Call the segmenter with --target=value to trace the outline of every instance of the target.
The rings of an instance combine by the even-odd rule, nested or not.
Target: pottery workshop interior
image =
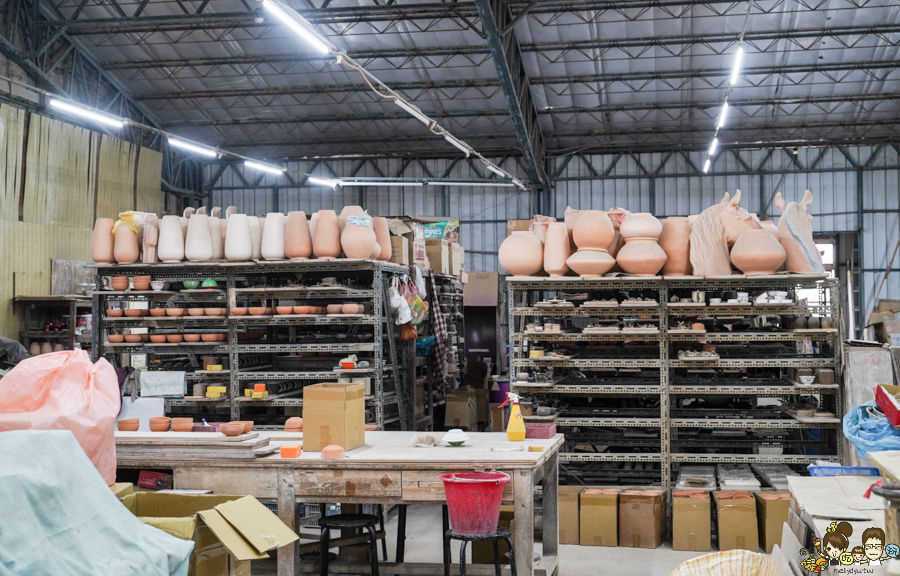
[[[801,576],[827,574],[900,576],[900,2],[884,0],[0,0],[0,377],[0,576]]]

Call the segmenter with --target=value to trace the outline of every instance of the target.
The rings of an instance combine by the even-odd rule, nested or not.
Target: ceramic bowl
[[[128,287],[128,276],[113,276],[110,280],[110,287],[115,291],[125,291]]]
[[[470,438],[467,434],[460,429],[452,429],[443,436],[442,441],[446,442],[452,446],[461,446]]]
[[[205,308],[188,308],[188,314],[191,316],[201,316],[205,315]]]
[[[291,314],[293,310],[293,306],[277,306],[276,310],[278,314],[283,315]]]
[[[196,289],[200,286],[200,282],[198,281],[184,281],[183,284],[186,290],[187,289],[192,290]]]
[[[117,421],[117,427],[119,431],[137,431],[139,427],[139,418],[135,418],[131,419],[125,419]]]
[[[347,370],[352,369],[355,367],[356,363],[352,361],[341,361],[340,363],[342,368]]]
[[[153,308],[149,310],[150,315],[154,317],[159,317],[166,316],[166,309],[164,308]]]
[[[246,315],[248,311],[248,307],[232,307],[231,309],[231,313],[232,315],[241,316]]]
[[[198,334],[183,334],[184,341],[187,342],[199,342],[200,340],[200,335]]]
[[[106,310],[106,315],[109,317],[121,317],[123,314],[123,310],[120,308],[112,308]]]
[[[137,317],[141,316],[141,310],[139,309],[134,308],[124,309],[124,315],[127,317]]]
[[[172,430],[175,432],[191,432],[193,428],[193,418],[172,418],[171,423]]]
[[[129,343],[138,343],[142,341],[142,335],[140,334],[129,334],[124,336],[125,341]]]
[[[244,433],[248,433],[251,432],[253,427],[254,423],[253,421],[238,421],[232,423],[236,423],[243,424],[244,428]]]
[[[132,280],[132,284],[135,290],[139,290],[144,291],[150,289],[151,281],[151,276],[147,275],[148,276],[135,276]]]
[[[166,335],[164,334],[151,334],[150,337],[150,341],[154,343],[162,343],[166,342]]]
[[[108,334],[108,339],[109,343],[122,343],[124,340],[124,335],[118,334],[110,334],[109,336]]]
[[[356,314],[361,312],[361,308],[358,304],[352,303],[347,304],[343,304],[341,310],[343,314]]]
[[[799,376],[800,382],[805,385],[810,385],[814,383],[815,381],[815,376]]]
[[[150,418],[149,425],[152,432],[165,432],[169,431],[171,424],[171,419],[166,417],[154,417]]]
[[[309,307],[307,306],[294,306],[292,309],[293,314],[308,314]]]
[[[329,304],[326,308],[328,314],[338,314],[342,313],[343,307],[343,305],[339,304]]]
[[[226,341],[227,339],[227,334],[223,333],[219,333],[218,335],[217,333],[217,341],[222,342]]]
[[[229,423],[222,423],[219,427],[219,431],[228,436],[236,436],[242,434],[244,431],[244,424],[237,422],[233,422]]]
[[[206,316],[219,316],[225,314],[225,308],[221,307],[216,307],[212,308],[204,308]]]
[[[151,281],[150,284],[152,290],[155,291],[162,291],[165,287],[166,282],[160,281]]]
[[[168,334],[167,337],[167,342],[172,343],[181,343],[183,340],[183,336],[180,334]]]
[[[249,307],[248,310],[250,315],[259,316],[264,315],[267,308],[263,307]]]
[[[178,317],[183,316],[185,312],[185,308],[166,308],[166,316]]]
[[[218,339],[218,334],[211,333],[205,333],[200,335],[201,340],[204,342],[216,342]]]

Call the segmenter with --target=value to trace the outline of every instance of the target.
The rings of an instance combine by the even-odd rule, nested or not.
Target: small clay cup
[[[125,419],[117,421],[117,427],[119,431],[137,431],[139,427],[139,418],[135,418],[131,419]]]
[[[113,276],[110,280],[110,287],[115,291],[122,291],[127,290],[128,286],[128,276]]]
[[[265,315],[266,311],[266,307],[249,307],[248,310],[250,315],[259,316]]]
[[[204,342],[216,342],[218,339],[218,334],[212,333],[205,333],[200,335],[200,339]]]
[[[204,308],[206,316],[215,316],[224,315],[225,311],[225,308],[219,307],[213,308]]]
[[[172,423],[172,430],[175,432],[191,432],[193,428],[193,418],[172,418],[171,425]]]
[[[293,313],[296,314],[309,314],[310,312],[311,307],[309,306],[294,306],[293,309]]]
[[[189,308],[187,313],[191,316],[201,316],[205,315],[205,308]]]
[[[277,306],[276,310],[278,314],[283,315],[291,314],[293,310],[293,306]]]

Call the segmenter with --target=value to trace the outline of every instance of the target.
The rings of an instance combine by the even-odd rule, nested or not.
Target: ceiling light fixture
[[[515,178],[512,178],[512,183],[519,188],[523,190],[525,189],[525,185],[519,180]]]
[[[106,115],[99,112],[69,103],[61,100],[51,99],[49,102],[50,106],[69,113],[87,118],[99,123],[118,129],[122,128],[125,124],[124,120]]]
[[[464,181],[429,181],[427,185],[434,186],[461,186],[484,187],[513,187],[514,184],[510,182],[488,181],[472,181],[468,182]]]
[[[714,138],[710,146],[708,154],[709,156],[713,156],[717,148],[718,144],[718,138]]]
[[[711,163],[711,159],[709,158],[707,158],[704,165],[703,169],[703,173],[707,173],[710,167]]]
[[[383,181],[373,180],[349,180],[343,179],[338,182],[342,186],[387,186],[410,187],[424,187],[424,182],[401,181],[387,180]]]
[[[502,177],[507,177],[507,174],[502,170],[498,168],[492,164],[486,164],[487,168],[492,172]]]
[[[207,157],[214,158],[218,157],[219,153],[217,150],[199,145],[180,139],[169,137],[168,140],[169,144],[178,148],[192,152]]]
[[[444,135],[445,140],[464,153],[467,159],[470,155],[470,149],[464,144],[453,136],[449,134]]]
[[[724,102],[717,122],[716,129],[720,129],[724,127],[727,114],[729,106],[728,101]]]
[[[735,60],[733,69],[730,80],[730,85],[734,85],[737,81],[739,75],[741,62],[743,53],[743,49],[740,45],[735,55]]]
[[[432,124],[432,120],[425,115],[419,110],[411,105],[402,100],[398,98],[394,100],[394,103],[402,109],[420,121],[427,126],[430,126]]]
[[[312,184],[321,186],[325,186],[333,188],[341,183],[338,180],[321,178],[310,176],[308,178],[308,182]]]
[[[271,0],[262,0],[263,7],[264,7],[284,24],[324,54],[332,53],[332,49],[328,44],[313,28],[311,24],[291,9]]]
[[[278,167],[250,160],[246,160],[244,163],[247,167],[269,173],[273,174],[280,175],[284,173],[285,169]]]

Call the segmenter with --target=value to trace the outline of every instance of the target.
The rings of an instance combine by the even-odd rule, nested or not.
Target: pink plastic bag
[[[0,431],[36,429],[40,430],[69,429],[108,485],[115,482],[116,458],[114,432],[115,421],[120,409],[118,381],[114,368],[103,358],[93,365],[86,351],[64,351],[37,356],[22,361],[0,380]]]

